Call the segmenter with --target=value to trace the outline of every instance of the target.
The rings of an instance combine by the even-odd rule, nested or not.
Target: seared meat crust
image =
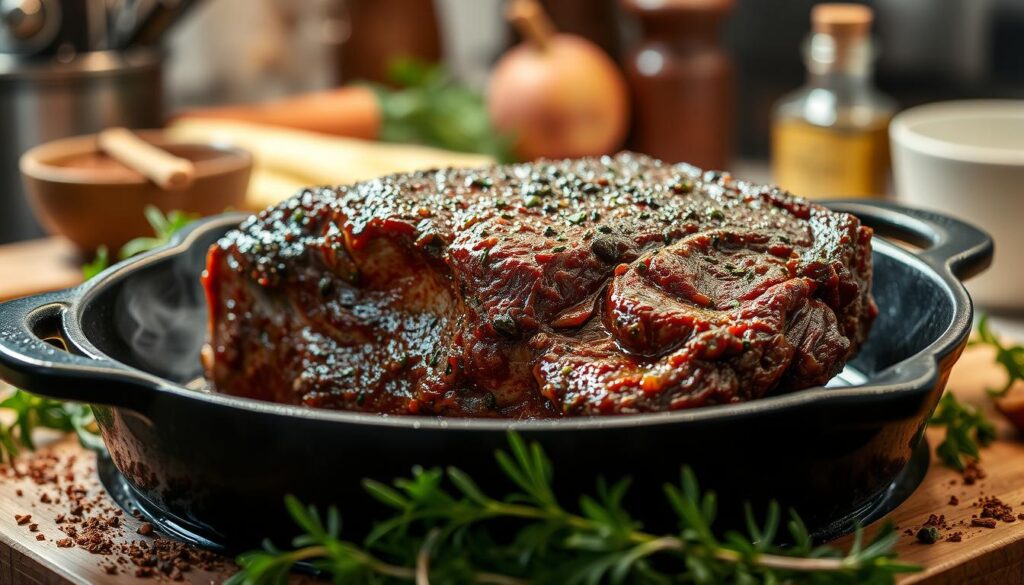
[[[348,187],[309,189],[249,219],[210,249],[205,282],[210,310],[210,343],[204,354],[208,377],[220,392],[287,403],[386,413],[461,416],[546,417],[659,411],[741,401],[824,383],[839,371],[863,341],[877,311],[871,297],[871,231],[850,214],[836,213],[770,186],[752,185],[724,174],[623,152],[615,157],[533,163],[465,170],[445,169],[390,176]]]

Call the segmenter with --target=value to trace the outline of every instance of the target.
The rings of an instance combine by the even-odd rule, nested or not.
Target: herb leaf
[[[943,426],[947,429],[945,438],[936,448],[936,454],[946,465],[962,472],[966,467],[965,456],[977,460],[980,456],[979,446],[987,446],[996,438],[996,430],[994,424],[978,409],[959,402],[951,392],[945,392],[929,424],[936,426]]]
[[[996,354],[995,361],[1005,369],[1007,376],[1007,381],[1002,388],[987,390],[991,395],[999,397],[1004,396],[1017,381],[1024,380],[1024,346],[1018,345],[1004,346],[999,339],[990,329],[987,315],[982,314],[976,327],[976,336],[968,344],[972,346],[989,346],[995,349]]]
[[[82,267],[84,280],[88,280],[94,277],[104,270],[109,266],[109,253],[106,246],[100,246],[96,251],[95,255],[93,260]]]
[[[23,449],[34,450],[33,432],[37,429],[44,428],[64,432],[75,432],[83,446],[95,450],[102,446],[91,408],[87,405],[68,403],[37,396],[22,390],[15,389],[0,402],[0,411],[8,411],[13,418],[13,422],[6,426],[0,423],[0,461],[13,459]]]
[[[395,480],[391,487],[368,479],[364,484],[371,496],[394,509],[393,515],[379,522],[362,545],[340,538],[337,512],[331,508],[325,527],[314,509],[305,507],[290,495],[286,500],[287,510],[304,532],[286,552],[266,543],[263,550],[246,553],[236,559],[241,568],[228,585],[274,585],[286,582],[289,570],[302,561],[339,583],[491,583],[503,585],[548,584],[596,585],[600,584],[737,583],[812,583],[817,584],[892,583],[896,574],[917,571],[917,567],[897,562],[892,550],[899,535],[890,527],[885,527],[866,546],[859,528],[855,544],[847,554],[827,547],[813,547],[804,523],[793,513],[788,526],[794,545],[783,548],[774,542],[782,519],[778,505],[770,505],[765,519],[758,523],[748,507],[748,535],[732,532],[720,540],[711,526],[717,509],[714,493],[701,490],[692,471],[684,467],[679,484],[666,485],[665,492],[679,523],[679,532],[660,535],[648,533],[626,510],[629,480],[611,483],[599,479],[595,495],[580,498],[579,514],[562,506],[552,488],[553,467],[540,446],[510,432],[508,450],[495,453],[512,491],[499,499],[485,493],[469,475],[457,469],[414,469],[412,477]]]
[[[383,141],[423,144],[460,152],[473,152],[491,155],[500,162],[512,162],[511,140],[497,132],[490,120],[483,97],[478,93],[456,82],[443,67],[408,58],[399,58],[391,64],[390,77],[401,89],[394,90],[383,86],[373,86],[382,110],[380,137]]]
[[[154,232],[154,237],[142,237],[131,240],[120,249],[118,256],[122,260],[153,249],[167,243],[174,234],[192,221],[199,219],[197,215],[187,213],[174,209],[165,216],[159,208],[151,205],[145,208],[144,212],[147,220]]]

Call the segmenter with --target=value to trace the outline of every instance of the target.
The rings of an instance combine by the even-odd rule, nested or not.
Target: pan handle
[[[864,224],[873,228],[878,234],[903,240],[923,248],[917,254],[921,259],[940,272],[947,270],[959,280],[965,280],[980,273],[991,264],[994,248],[993,240],[988,234],[970,224],[942,214],[888,202],[855,200],[827,201],[826,206],[834,210],[850,213],[861,219]]]
[[[101,355],[87,355],[68,341],[63,328],[63,316],[77,296],[77,289],[69,289],[13,300],[0,304],[0,378],[19,388],[54,399],[119,406],[140,410],[150,394],[147,389],[151,382],[129,368]]]

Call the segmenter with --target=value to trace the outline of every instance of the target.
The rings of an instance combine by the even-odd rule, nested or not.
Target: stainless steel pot
[[[41,230],[33,217],[24,195],[18,168],[18,159],[22,152],[43,142],[80,134],[93,133],[113,125],[139,128],[160,126],[163,119],[162,96],[162,55],[157,51],[141,50],[127,53],[105,52],[82,53],[68,62],[29,60],[0,55],[0,243],[42,235]]]

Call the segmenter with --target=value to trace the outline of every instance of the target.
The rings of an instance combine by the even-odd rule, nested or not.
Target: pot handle
[[[980,273],[991,264],[994,248],[993,240],[987,233],[963,221],[938,213],[882,201],[843,200],[826,202],[826,206],[834,210],[853,214],[881,235],[900,239],[923,248],[915,254],[939,272],[947,270],[960,280],[965,280]]]
[[[0,378],[17,387],[53,399],[128,407],[139,410],[151,381],[129,368],[101,355],[88,355],[69,341],[64,333],[63,314],[77,297],[77,289],[69,289],[12,300],[0,304]]]

